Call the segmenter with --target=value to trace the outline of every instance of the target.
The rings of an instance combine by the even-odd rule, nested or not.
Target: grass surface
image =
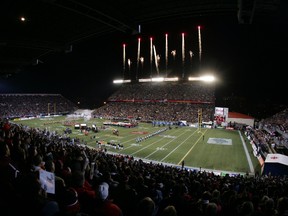
[[[126,128],[114,126],[109,126],[103,127],[103,122],[108,120],[98,119],[85,120],[84,118],[78,118],[68,119],[64,116],[56,117],[16,121],[15,119],[14,123],[25,125],[32,127],[46,129],[51,131],[55,131],[59,134],[63,134],[66,128],[72,128],[72,133],[68,136],[80,138],[82,144],[97,148],[96,141],[101,142],[101,147],[106,148],[109,152],[114,153],[128,155],[145,160],[176,165],[181,166],[182,161],[184,160],[186,168],[207,170],[219,173],[248,173],[252,174],[260,169],[258,160],[253,156],[251,144],[239,131],[228,130],[222,129],[194,128],[186,126],[181,127],[171,126],[173,127],[162,132],[158,131],[167,127],[163,126],[155,127],[148,123],[140,123],[137,127],[131,128]],[[73,129],[76,123],[84,123],[91,128],[93,123],[101,130],[96,133],[91,131],[86,135],[79,129]],[[116,149],[108,143],[120,144],[125,147],[122,149]],[[113,134],[114,129],[119,129],[119,136]],[[67,121],[72,122],[71,126],[63,125]],[[137,143],[136,139],[142,137],[143,141]],[[150,134],[149,138],[143,139]]]

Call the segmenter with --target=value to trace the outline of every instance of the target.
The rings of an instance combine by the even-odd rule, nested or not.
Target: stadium
[[[142,66],[144,57],[140,55],[140,41],[138,39],[136,63],[131,67],[124,44],[118,79],[113,80],[114,90],[101,105],[91,109],[86,109],[61,94],[41,93],[0,93],[0,207],[6,215],[21,214],[51,216],[136,216],[162,216],[167,215],[182,216],[191,215],[200,216],[261,215],[282,216],[287,215],[287,176],[288,170],[287,109],[283,109],[266,118],[256,119],[249,115],[237,112],[228,106],[217,106],[215,94],[217,83],[210,74],[189,74],[191,68],[187,69],[193,56],[193,69],[197,71],[201,69],[202,63],[201,42],[199,33],[197,48],[199,53],[188,57],[184,55],[184,33],[181,39],[182,58],[179,64],[172,64],[173,55],[168,58],[168,50],[164,48],[167,58],[162,61],[156,51],[162,50],[152,44]],[[127,25],[95,9],[73,1],[41,1],[42,3],[67,9],[97,20],[101,25],[108,26],[106,30],[98,26],[96,35],[116,29],[124,31],[133,31]],[[239,1],[240,7],[238,20],[242,23],[250,22],[253,16],[253,6],[245,1]],[[46,46],[34,44],[32,48],[39,51],[36,56],[41,58],[47,54]],[[184,0],[182,9],[179,13],[184,15],[186,5]],[[161,18],[168,18],[167,11],[163,10]],[[90,23],[82,29],[96,27]],[[80,80],[74,87],[81,90]],[[27,55],[26,62],[36,57]],[[73,41],[83,40],[87,36],[82,36]],[[212,6],[206,5],[206,14]],[[229,3],[225,10],[233,9]],[[119,6],[117,2],[110,2],[115,6]],[[153,10],[147,16],[153,17]],[[137,20],[137,11],[133,12]]]
[[[1,149],[1,155],[10,158],[9,165],[13,175],[4,175],[12,181],[19,180],[21,187],[25,188],[25,181],[21,183],[21,178],[29,178],[25,175],[36,168],[40,173],[40,181],[50,198],[57,194],[60,187],[56,181],[56,175],[78,191],[80,206],[76,212],[94,212],[80,200],[81,192],[75,181],[80,178],[73,175],[67,176],[67,172],[81,171],[90,187],[103,181],[108,182],[111,188],[110,192],[115,201],[127,215],[137,212],[130,204],[128,208],[121,202],[122,196],[117,197],[119,187],[113,185],[132,184],[133,176],[137,186],[140,182],[145,188],[145,197],[152,193],[151,189],[153,184],[162,185],[173,190],[179,183],[196,187],[187,179],[196,178],[198,183],[208,180],[232,187],[231,181],[239,182],[257,179],[266,179],[259,185],[275,183],[274,178],[285,178],[287,172],[285,139],[280,139],[279,127],[273,127],[273,119],[285,115],[285,111],[263,121],[252,127],[244,122],[227,122],[229,115],[228,108],[215,107],[213,95],[214,86],[201,81],[195,81],[191,83],[171,82],[125,83],[116,92],[109,97],[105,105],[94,110],[82,110],[61,95],[13,94],[1,94],[1,144],[6,147]],[[47,181],[49,175],[55,176],[55,183],[50,185]],[[132,178],[123,182],[123,176]],[[93,188],[88,189],[85,185],[86,190],[95,193]],[[169,192],[163,189],[158,188],[164,194]],[[54,164],[54,169],[50,170],[50,163]],[[265,136],[268,142],[262,141]],[[11,150],[7,156],[7,148]],[[223,187],[219,191],[226,191]]]

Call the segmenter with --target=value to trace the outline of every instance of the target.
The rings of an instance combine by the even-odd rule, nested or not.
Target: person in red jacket
[[[114,201],[109,198],[109,184],[105,182],[103,182],[99,184],[96,192],[97,193],[94,205],[93,206],[93,211],[91,214],[91,216],[123,216],[123,214],[121,208],[113,202]]]

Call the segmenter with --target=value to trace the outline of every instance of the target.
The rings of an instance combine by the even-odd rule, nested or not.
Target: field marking
[[[136,152],[137,153],[149,147],[162,140],[166,138],[163,137],[162,138],[148,145],[143,148],[140,149],[133,153],[132,154],[133,156]],[[151,155],[155,152],[157,151],[157,150],[153,152],[152,153],[145,157],[146,158]],[[168,142],[168,143],[163,146],[165,146],[169,143],[173,141],[174,139]],[[186,132],[182,133],[181,134],[181,135],[185,133]],[[177,133],[177,131],[174,132]]]
[[[168,145],[176,139],[177,138],[173,139],[168,142],[164,145],[161,146],[163,147],[160,147],[156,148],[156,150],[152,152],[148,155],[144,158],[146,159],[148,157],[149,157],[158,151],[160,150],[157,148],[162,148]],[[161,162],[168,156],[181,145],[184,141],[183,142],[179,144],[179,146],[178,146],[172,151],[159,161]],[[186,133],[185,131],[178,136],[179,137]],[[185,141],[191,137],[195,132],[186,139],[185,140]],[[186,132],[191,132],[190,130]],[[161,140],[164,139],[163,136]]]
[[[134,136],[136,134],[130,134],[127,136],[132,136],[134,137],[131,139],[126,141],[121,143],[122,144],[129,143],[132,141],[135,141],[135,137]],[[136,145],[132,145],[130,144],[130,146],[124,148],[127,149],[131,148]],[[149,135],[151,132],[155,132],[153,128],[152,130],[149,130],[148,133]],[[125,150],[123,149],[119,151]],[[163,139],[162,137],[161,141]],[[154,141],[153,144],[155,143]]]
[[[126,144],[127,143],[132,143],[128,146],[125,146],[124,149],[121,149],[118,151],[120,152],[124,150],[125,149],[127,149],[131,148],[136,145],[133,145],[135,140],[135,134],[133,134],[129,133],[125,135],[126,139],[128,137],[134,137],[131,139],[129,139],[123,142],[121,142],[121,139],[122,138],[124,137],[122,136],[117,137],[120,138],[120,139],[117,139],[122,145]],[[106,137],[107,139],[107,137],[104,133],[104,135],[99,132],[100,133],[98,139],[99,139],[101,140],[102,138],[104,141]],[[88,144],[92,144],[92,146],[95,141],[93,140],[91,141],[89,141]],[[152,131],[153,133],[154,129],[151,130],[148,130],[148,134]],[[141,128],[148,129],[150,128],[144,127],[138,127]],[[115,135],[113,136],[116,138]]]
[[[177,149],[186,141],[191,137],[197,132],[199,132],[197,130],[195,131],[182,142],[175,148],[171,151],[166,156],[159,161],[162,162],[164,160]],[[200,138],[198,138],[197,142],[194,144],[188,152],[192,151],[190,150],[194,148],[192,147],[195,146],[199,139],[203,136],[200,136]],[[206,128],[206,130],[205,133],[207,130]]]
[[[143,146],[138,143],[132,143],[131,146]]]
[[[239,129],[238,131],[239,135],[242,142],[242,143],[245,153],[249,166],[250,170],[250,173],[255,173],[255,172],[252,162],[250,155],[249,155],[247,147],[240,131]]]
[[[166,135],[158,135],[164,137],[165,138],[169,138],[173,139],[178,138],[176,136]]]
[[[207,142],[209,144],[224,145],[232,145],[232,139],[222,138],[209,138]]]
[[[182,164],[181,163],[188,155],[193,149],[197,144],[199,141],[204,135],[208,129],[206,129],[204,133],[202,131],[202,136],[200,136],[197,140],[193,146],[192,144],[192,146],[189,150],[182,158],[177,164],[178,165]]]

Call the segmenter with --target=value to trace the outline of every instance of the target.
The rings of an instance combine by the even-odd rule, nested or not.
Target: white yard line
[[[241,139],[242,143],[246,156],[249,166],[250,170],[250,173],[255,173],[255,172],[252,162],[251,158],[248,151],[247,147],[240,131],[238,131],[239,135]]]
[[[191,137],[198,131],[196,130],[182,142],[168,154],[163,158],[159,161],[162,162],[164,160],[175,151],[177,150],[175,149],[177,149]],[[197,141],[193,146],[195,146],[197,144],[198,140]],[[189,153],[191,151],[190,149]],[[181,160],[182,162],[182,159]]]

